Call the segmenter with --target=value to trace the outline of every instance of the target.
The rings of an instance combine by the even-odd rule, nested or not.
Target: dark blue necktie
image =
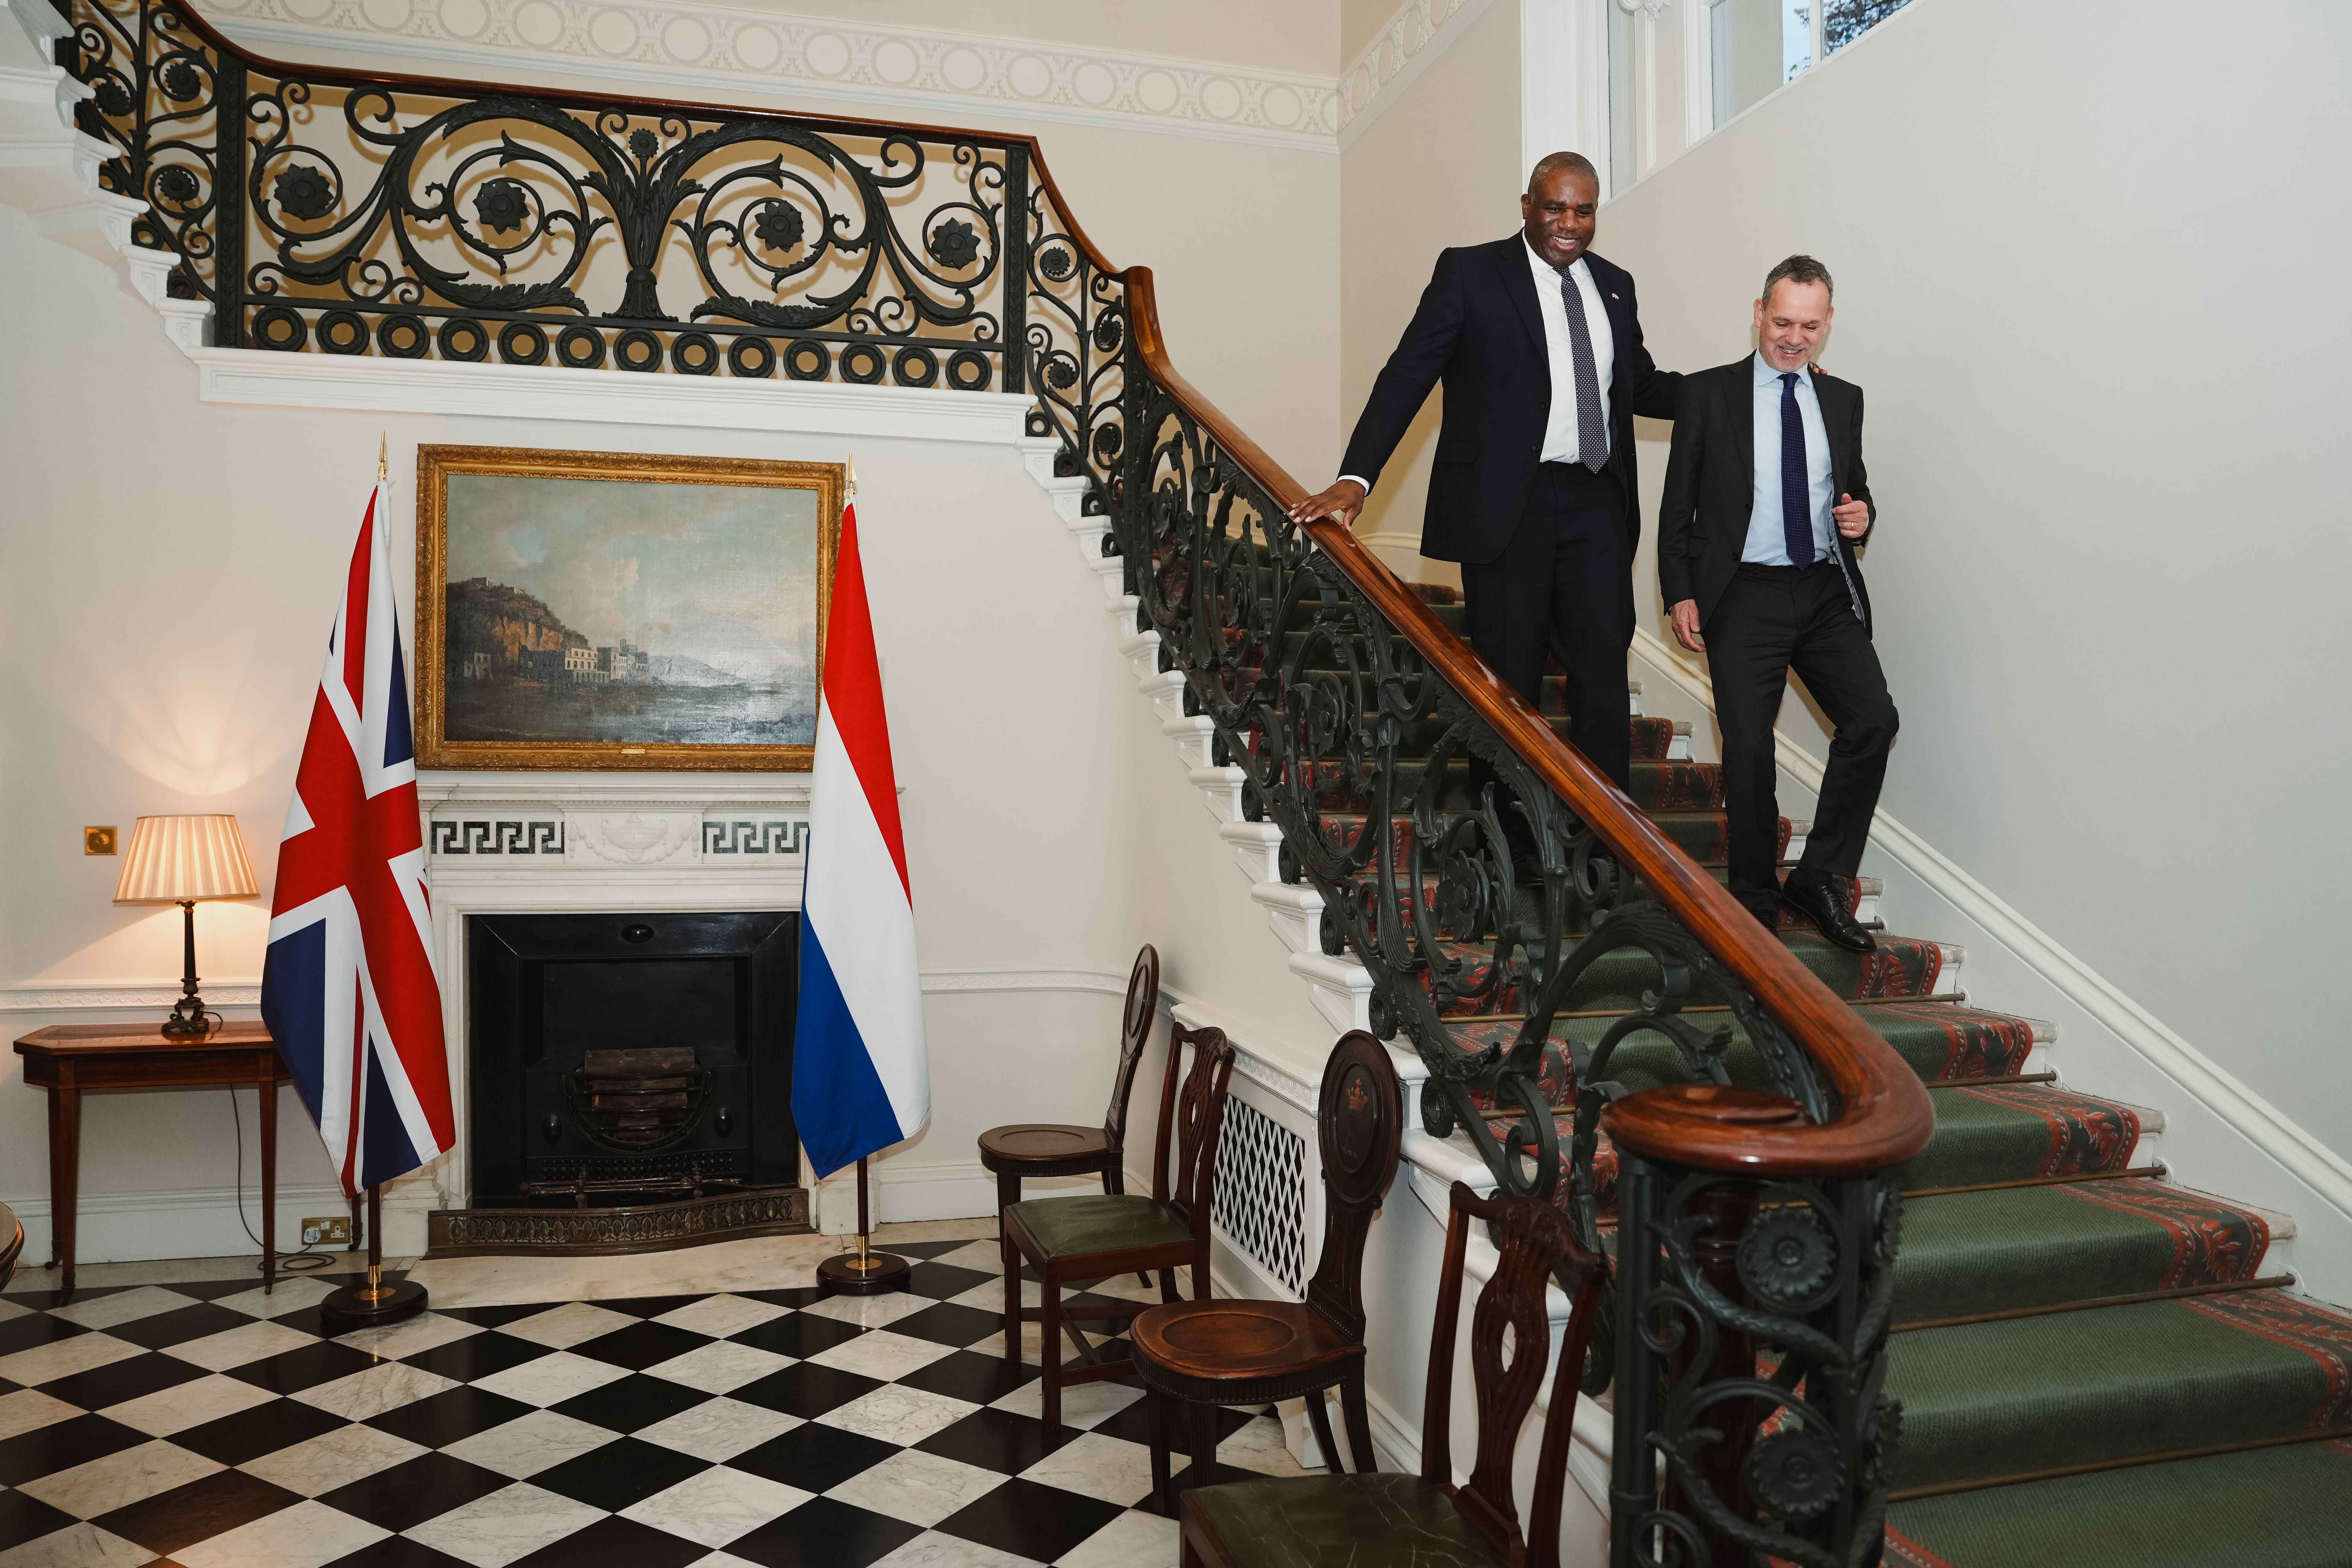
[[[1801,569],[1813,564],[1815,557],[1810,507],[1810,477],[1801,415],[1796,397],[1797,373],[1781,373],[1781,460],[1780,467],[1782,517],[1786,550],[1792,564]]]
[[[1570,335],[1576,398],[1580,462],[1596,475],[1606,464],[1608,454],[1608,439],[1602,416],[1595,357],[1580,290],[1571,270],[1559,273]]]

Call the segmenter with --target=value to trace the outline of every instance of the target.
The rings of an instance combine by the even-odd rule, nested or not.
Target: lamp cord
[[[236,1206],[241,1226],[259,1252],[261,1244],[247,1219],[243,1205],[242,1180],[242,1129],[236,1086],[230,1085],[228,1089],[236,1134]],[[316,1271],[330,1267],[333,1260],[331,1257],[311,1251],[315,1244],[306,1243],[299,1251],[279,1256],[277,1264],[278,1271],[289,1273]]]

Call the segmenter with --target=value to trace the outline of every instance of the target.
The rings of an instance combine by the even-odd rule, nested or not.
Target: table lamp
[[[255,898],[260,891],[234,815],[194,815],[139,816],[128,848],[113,901],[119,905],[178,903],[184,910],[184,992],[160,1031],[167,1037],[201,1037],[210,1032],[209,1016],[198,991],[194,928],[194,904],[199,900]]]

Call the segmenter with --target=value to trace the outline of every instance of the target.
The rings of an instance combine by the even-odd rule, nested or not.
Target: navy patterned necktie
[[[1782,520],[1786,550],[1792,564],[1801,569],[1814,563],[1815,552],[1810,509],[1810,477],[1803,425],[1796,395],[1797,373],[1781,373],[1781,457],[1780,468]]]
[[[1607,462],[1608,446],[1591,342],[1580,291],[1571,268],[1559,271],[1570,344],[1576,388],[1579,461],[1591,471],[1597,474]]]

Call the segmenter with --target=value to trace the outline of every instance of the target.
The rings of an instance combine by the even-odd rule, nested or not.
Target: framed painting
[[[418,447],[417,755],[423,768],[807,771],[812,765],[823,644],[845,478],[842,465],[478,447]]]

